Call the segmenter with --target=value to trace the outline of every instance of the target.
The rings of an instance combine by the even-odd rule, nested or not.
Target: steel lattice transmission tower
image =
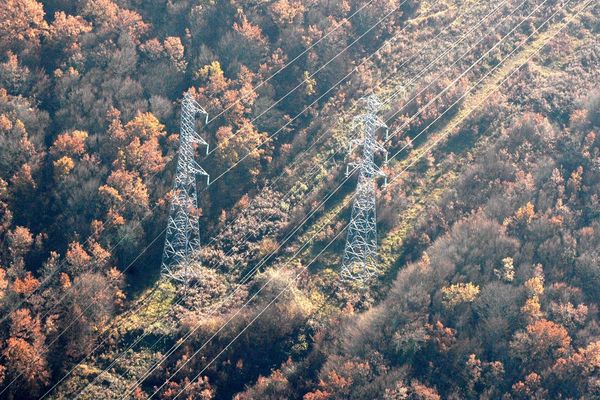
[[[385,174],[376,163],[375,158],[376,153],[382,153],[384,157],[384,164],[387,164],[387,151],[377,140],[377,132],[384,129],[386,141],[388,136],[388,126],[376,116],[382,104],[374,94],[363,99],[366,103],[367,112],[363,115],[354,118],[353,128],[362,127],[363,133],[362,138],[355,138],[350,143],[350,151],[357,146],[363,147],[360,162],[348,164],[346,172],[347,176],[358,169],[359,173],[357,186],[353,203],[352,210],[343,257],[342,278],[348,280],[364,280],[374,275],[377,269],[377,236],[376,213],[376,190],[377,178],[386,178]]]
[[[205,176],[209,184],[209,174],[195,161],[195,154],[197,146],[205,146],[208,155],[208,143],[195,131],[196,114],[203,114],[206,124],[208,120],[208,114],[193,98],[190,93],[186,93],[182,101],[180,128],[180,139],[176,172],[170,207],[170,211],[167,228],[162,259],[161,271],[162,275],[181,281],[186,281],[190,276],[189,266],[191,262],[197,261],[200,248],[199,225],[199,217],[196,178],[199,175]]]

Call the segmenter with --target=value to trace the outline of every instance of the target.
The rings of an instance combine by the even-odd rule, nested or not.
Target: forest
[[[595,0],[3,0],[0,6],[0,399],[321,400],[600,399],[600,16],[600,3]],[[185,211],[199,219],[200,245],[184,264],[189,276],[182,282],[165,275],[161,265],[183,144],[183,99],[190,98],[208,113],[196,117],[195,129],[208,146],[193,145],[194,160],[211,178],[195,177],[197,204]],[[343,272],[359,194],[368,192],[376,230],[376,256],[366,278],[346,279]],[[370,116],[376,119],[368,188],[362,190]]]

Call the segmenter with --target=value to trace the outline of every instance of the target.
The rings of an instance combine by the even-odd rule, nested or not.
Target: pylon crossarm
[[[380,152],[386,154],[387,152],[386,148],[378,142],[376,140],[373,144],[374,150],[376,152]]]
[[[346,169],[346,176],[349,176],[353,174],[361,165],[361,163],[356,163],[355,162],[347,164]]]
[[[196,175],[208,176],[209,175],[194,159],[190,160],[190,164],[191,172],[192,172]]]
[[[208,116],[208,112],[201,106],[189,92],[188,91],[185,95],[185,96],[190,102],[193,106],[196,111],[197,112],[205,115]]]
[[[207,153],[208,151],[209,144],[201,137],[195,132],[191,135],[191,139],[193,143],[198,145],[205,146],[206,148]]]
[[[389,130],[389,128],[387,124],[382,120],[378,117],[375,117],[373,120],[373,124],[379,129],[384,128],[382,129]],[[387,139],[387,132],[385,138]]]
[[[378,97],[374,94],[373,94],[369,96],[365,98],[364,97],[367,107],[368,111],[372,114],[376,114],[379,110],[382,104]]]

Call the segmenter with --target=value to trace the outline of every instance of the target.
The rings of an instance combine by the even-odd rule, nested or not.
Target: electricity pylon
[[[352,208],[351,218],[348,228],[347,237],[344,251],[341,275],[344,280],[366,280],[375,274],[377,270],[377,235],[376,212],[376,183],[378,177],[386,178],[385,174],[375,162],[375,154],[381,152],[384,156],[384,164],[387,164],[387,150],[377,142],[377,132],[381,129],[385,130],[385,139],[388,139],[388,126],[376,116],[382,104],[373,94],[365,99],[367,112],[354,118],[353,130],[360,124],[363,130],[362,138],[356,138],[350,141],[349,152],[357,145],[362,147],[362,154],[359,162],[348,164],[346,172],[347,176],[359,169],[358,181]]]
[[[195,151],[198,146],[205,146],[208,155],[208,144],[195,130],[196,114],[202,114],[207,124],[208,114],[192,97],[188,92],[182,100],[180,127],[180,139],[176,171],[162,259],[161,274],[175,280],[182,281],[187,281],[190,276],[189,266],[191,262],[197,261],[200,248],[199,225],[199,215],[197,193],[196,176],[200,175],[205,176],[209,185],[209,174],[195,161]]]

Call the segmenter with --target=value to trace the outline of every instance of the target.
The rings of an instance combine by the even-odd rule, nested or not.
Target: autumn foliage
[[[107,0],[4,0],[0,6],[0,392],[0,398],[15,400],[38,398],[51,388],[50,399],[72,399],[90,383],[89,398],[119,398],[172,343],[183,344],[133,391],[133,399],[145,398],[166,381],[156,397],[197,399],[412,400],[467,399],[600,399],[600,303],[600,93],[598,89],[598,4],[593,4],[512,75],[499,60],[519,45],[526,46],[513,54],[520,62],[533,53],[528,34],[548,39],[556,21],[543,28],[541,21],[562,6],[555,19],[574,13],[569,4],[545,2],[539,15],[513,1],[497,11],[513,10],[496,32],[485,23],[429,70],[426,66],[497,6],[492,2],[372,0],[175,1]],[[377,192],[381,274],[366,286],[353,286],[338,280],[342,237],[325,248],[349,219],[353,177],[323,204],[319,203],[344,179],[351,120],[362,106],[356,100],[374,90],[384,96],[398,90],[380,112],[395,134],[385,146],[396,158],[385,168],[391,178],[408,165],[392,186]],[[209,146],[195,146],[196,159],[214,178],[209,186],[197,179],[203,262],[191,266],[196,274],[186,287],[160,278],[161,253],[178,153],[181,98],[186,91],[208,111],[208,123],[199,117],[196,127]],[[461,74],[514,23],[528,21],[475,68]],[[493,68],[495,72],[465,98],[465,91]],[[126,355],[112,364],[113,359],[132,344]],[[443,135],[415,162],[416,155]],[[217,336],[205,343],[231,318]]]

